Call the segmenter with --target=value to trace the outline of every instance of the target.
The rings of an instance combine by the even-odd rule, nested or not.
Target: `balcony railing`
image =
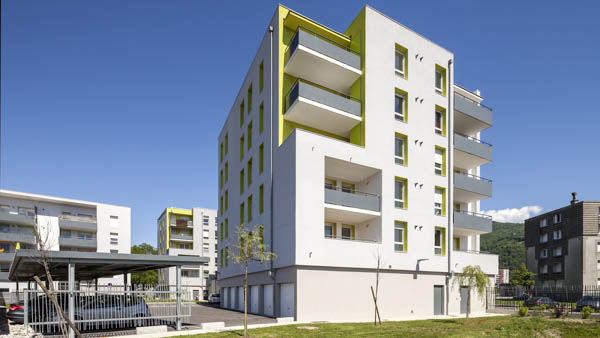
[[[474,193],[470,196],[483,196],[492,197],[492,180],[478,176],[472,174],[459,172],[454,172],[454,182],[455,188],[463,190],[469,192]],[[470,201],[464,201],[469,203]]]
[[[359,117],[362,117],[361,106],[361,100],[357,98],[338,92],[303,79],[297,79],[288,92],[285,97],[285,110],[287,111],[293,103],[300,96],[306,97],[316,102],[350,113]]]
[[[0,221],[6,222],[11,224],[30,225],[35,225],[35,215],[32,213],[20,213],[12,212],[9,210],[0,207]]]
[[[377,241],[373,239],[361,238],[356,238],[341,236],[327,236],[326,234],[325,239],[340,240],[346,241],[361,242],[373,243],[377,243]]]
[[[484,145],[491,147],[492,147],[492,144],[489,143],[476,138],[471,136],[466,135],[456,132],[455,131],[455,135],[458,135],[463,137],[467,139],[475,142]]]
[[[171,233],[170,237],[172,241],[173,240],[193,240],[193,235],[191,234],[181,234]]]
[[[80,230],[89,231],[95,231],[97,228],[97,219],[92,217],[85,217],[70,215],[61,215],[59,218],[59,227],[62,229]]]
[[[17,242],[25,243],[30,244],[35,244],[35,237],[33,231],[27,231],[24,229],[20,231],[11,229],[7,229],[5,230],[0,230],[0,239],[4,241]]]
[[[380,210],[380,198],[378,195],[369,193],[361,192],[355,190],[351,190],[338,187],[332,187],[328,185],[325,185],[325,203],[339,205],[349,207],[374,211],[379,212]]]
[[[66,235],[61,235],[59,238],[59,246],[77,247],[92,248],[96,248],[97,244],[97,238],[95,237],[88,238],[82,237],[74,237]]]
[[[460,211],[454,210],[454,226],[460,228],[474,230],[487,233],[492,231],[492,217],[488,215],[469,211]]]
[[[454,145],[455,149],[471,155],[476,157],[476,158],[471,157],[473,162],[472,165],[480,165],[492,160],[492,146],[491,144],[478,139],[474,137],[455,132],[454,135]],[[455,162],[459,160],[456,158]]]
[[[290,43],[285,52],[285,63],[287,63],[299,45],[301,44],[326,56],[353,67],[359,69],[361,68],[361,64],[360,53],[346,46],[340,44],[302,26],[298,26],[298,29],[290,41]]]
[[[454,101],[455,105],[455,109],[482,122],[488,125],[492,125],[492,108],[488,107],[483,104],[476,102],[455,92]]]
[[[191,220],[177,220],[175,221],[171,220],[170,225],[170,226],[179,227],[193,227],[193,221]]]

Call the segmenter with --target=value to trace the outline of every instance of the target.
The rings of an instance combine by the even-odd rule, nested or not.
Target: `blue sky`
[[[156,243],[156,219],[166,206],[217,208],[217,136],[277,4],[271,1],[40,1],[2,1],[1,44],[1,188],[130,206],[132,210],[132,243]],[[599,91],[600,27],[596,22],[600,4],[592,2],[506,1],[369,1],[370,5],[455,53],[455,82],[470,89],[480,88],[486,104],[494,108],[494,127],[483,133],[483,139],[494,145],[494,162],[483,167],[482,175],[494,180],[494,197],[481,203],[484,210],[539,206],[547,210],[567,204],[571,191],[577,191],[581,199],[600,200],[597,170],[600,165],[597,130],[600,123],[600,107],[592,103]],[[357,1],[287,1],[283,4],[336,30],[344,31],[365,3]]]

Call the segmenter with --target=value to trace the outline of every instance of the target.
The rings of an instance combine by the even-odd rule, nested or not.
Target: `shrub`
[[[526,317],[528,314],[528,310],[530,310],[526,307],[520,307],[518,313],[520,317]]]
[[[585,306],[581,311],[582,318],[584,319],[588,319],[594,311],[591,307],[587,306]]]
[[[557,305],[552,311],[554,318],[559,318],[563,317],[566,311],[565,310],[565,306],[563,305]]]

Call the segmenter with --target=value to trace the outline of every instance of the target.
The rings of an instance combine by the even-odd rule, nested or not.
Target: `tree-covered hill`
[[[503,223],[493,222],[493,231],[487,234],[481,235],[481,240],[480,247],[481,251],[485,251],[499,255],[499,268],[506,268],[512,271],[518,269],[522,263],[525,263],[524,230],[524,224],[520,223]]]

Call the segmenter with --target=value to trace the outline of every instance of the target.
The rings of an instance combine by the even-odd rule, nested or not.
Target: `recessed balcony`
[[[455,111],[454,120],[454,130],[463,134],[474,134],[488,128],[492,125],[493,118],[492,109],[480,103],[478,103],[460,94],[455,92],[454,99],[454,107]]]
[[[170,224],[170,226],[175,227],[189,228],[193,227],[193,222],[192,220],[178,219],[171,219]]]
[[[458,133],[454,133],[454,159],[456,167],[465,168],[473,168],[488,163],[492,161],[492,145],[476,138]]]
[[[68,237],[63,236],[59,237],[59,245],[62,247],[69,247],[90,248],[96,248],[97,246],[97,240],[95,237],[93,238],[69,237]]]
[[[457,232],[464,230],[469,233],[476,232],[480,234],[492,232],[492,217],[488,215],[467,211],[458,211],[454,210],[454,227]]]
[[[348,138],[352,129],[362,121],[361,103],[358,99],[326,89],[302,80],[298,80],[292,87],[286,96],[285,101],[285,113],[284,118],[289,121]]]
[[[29,227],[30,231],[28,231],[25,229],[21,229],[18,231],[14,230],[0,231],[0,240],[8,242],[18,242],[24,244],[35,244],[36,242],[35,237],[33,233],[33,229]]]
[[[0,222],[4,223],[22,225],[35,226],[35,216],[31,213],[22,213],[12,212],[3,208],[0,208]]]
[[[359,53],[351,49],[307,29],[303,27],[299,26],[285,53],[285,65],[284,72],[298,78],[302,78],[342,93],[349,93],[350,88],[353,84],[361,75],[361,57]]]
[[[91,218],[81,217],[69,215],[61,215],[59,219],[59,228],[66,230],[75,230],[91,232],[95,232],[97,229],[97,221],[95,218]]]
[[[193,235],[191,234],[181,234],[183,233],[177,234],[172,232],[170,235],[170,239],[176,241],[183,241],[192,242],[193,240]]]
[[[454,173],[454,186],[455,190],[454,197],[456,201],[467,203],[475,202],[492,196],[492,181],[488,179],[470,174],[460,173]]]

